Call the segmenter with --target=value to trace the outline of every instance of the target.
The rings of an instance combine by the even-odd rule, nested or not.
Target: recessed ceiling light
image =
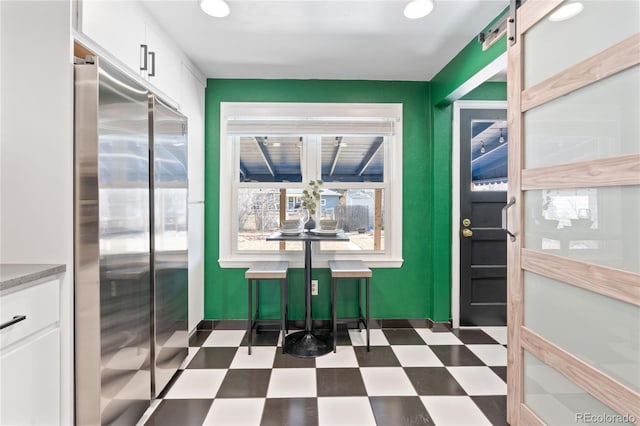
[[[553,22],[558,22],[562,21],[567,20],[579,14],[584,8],[583,4],[579,2],[573,2],[565,5],[559,8],[553,13],[549,17],[548,19]]]
[[[223,0],[200,0],[200,6],[203,11],[209,15],[216,17],[225,17],[230,13],[230,9],[228,4]]]
[[[434,8],[434,4],[432,0],[412,0],[404,7],[404,14],[406,18],[413,19],[418,19],[423,17],[429,14]]]

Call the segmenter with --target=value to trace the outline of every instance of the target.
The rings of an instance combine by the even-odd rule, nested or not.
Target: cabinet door
[[[153,24],[147,22],[146,27],[146,41],[149,49],[148,80],[156,87],[173,99],[178,99],[180,92],[180,77],[181,58],[174,47],[156,28]]]
[[[84,1],[82,8],[82,32],[111,54],[117,58],[134,71],[140,73],[144,76],[145,71],[140,71],[141,63],[141,44],[145,44],[145,22],[144,13],[136,2],[118,1]],[[117,30],[113,25],[117,22]]]
[[[60,331],[56,328],[32,340],[17,346],[12,350],[3,353],[0,359],[0,424],[5,425],[60,424]]]

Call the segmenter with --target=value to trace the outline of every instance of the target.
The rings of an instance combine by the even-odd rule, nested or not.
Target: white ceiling
[[[326,79],[395,80],[429,81],[439,71],[494,18],[508,5],[508,0],[437,0],[433,12],[424,19],[408,20],[402,15],[406,0],[298,0],[292,1],[270,0],[228,0],[232,12],[226,18],[214,18],[202,13],[197,0],[143,0],[143,4],[207,78]]]

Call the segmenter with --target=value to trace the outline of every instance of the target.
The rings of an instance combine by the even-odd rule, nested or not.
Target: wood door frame
[[[453,102],[452,147],[452,182],[451,186],[452,190],[451,243],[451,306],[452,328],[459,328],[460,324],[460,244],[459,236],[460,232],[460,110],[465,109],[507,109],[507,101],[466,101],[462,100]]]

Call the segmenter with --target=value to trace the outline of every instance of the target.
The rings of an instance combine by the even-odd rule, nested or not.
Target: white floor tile
[[[277,348],[272,346],[254,346],[252,349],[252,354],[248,355],[247,347],[241,347],[237,352],[229,368],[236,369],[253,369],[272,368],[274,361]]]
[[[469,395],[506,395],[506,383],[501,379],[488,367],[447,367],[447,369]]]
[[[403,367],[439,367],[444,365],[428,346],[422,345],[396,345],[391,347],[396,356]]]
[[[370,332],[370,346],[384,346],[389,345],[389,343],[381,329],[371,329]],[[366,330],[358,331],[357,329],[353,330],[348,330],[351,342],[353,346],[366,346]]]
[[[507,351],[505,347],[501,345],[491,344],[479,344],[477,345],[467,345],[468,348],[484,363],[489,366],[507,366]]]
[[[181,375],[172,386],[165,398],[168,399],[210,399],[215,397],[226,373],[226,369],[194,369],[190,370],[184,370]]]
[[[272,370],[267,395],[268,398],[290,398],[317,397],[316,372],[314,368],[278,368]]]
[[[407,376],[402,367],[369,367],[360,369],[365,387],[367,391],[367,396],[385,396],[394,395],[398,396],[407,395],[417,395],[417,393]]]
[[[488,327],[481,327],[481,329],[495,340],[502,345],[508,344],[507,339],[507,326],[495,326],[491,327],[487,326]]]
[[[231,399],[222,398],[214,400],[208,414],[202,425],[229,426],[258,426],[260,423],[265,402],[265,399],[261,398]]]
[[[429,396],[420,398],[436,425],[441,426],[464,426],[469,425],[478,426],[491,424],[481,411],[469,397],[465,396]]]
[[[349,346],[337,346],[337,351],[335,354],[333,351],[316,359],[316,368],[358,368],[358,362],[353,347]]]
[[[202,346],[205,347],[236,347],[240,345],[243,338],[246,333],[246,330],[214,330],[205,341]]]
[[[416,331],[425,342],[430,345],[461,345],[463,344],[453,333],[449,332],[439,332],[435,333],[428,329],[415,329]]]
[[[376,425],[375,419],[368,397],[323,397],[318,399],[318,408],[319,426],[352,426],[356,425],[361,426]]]

